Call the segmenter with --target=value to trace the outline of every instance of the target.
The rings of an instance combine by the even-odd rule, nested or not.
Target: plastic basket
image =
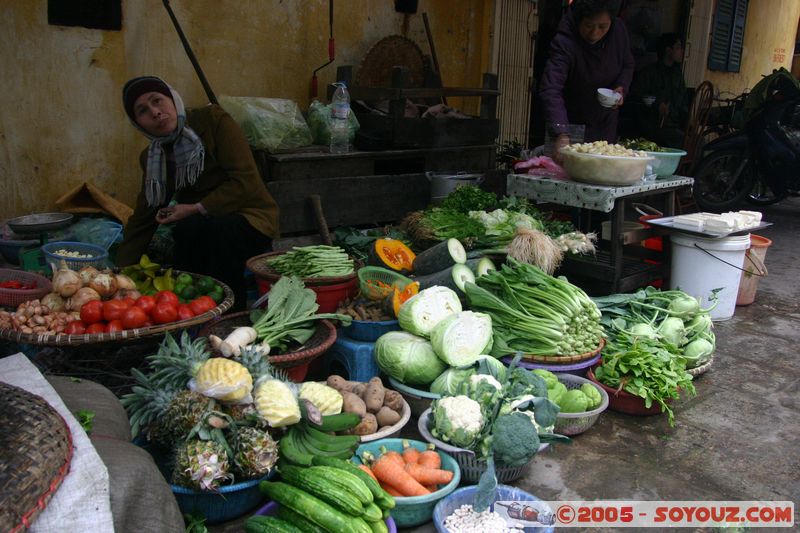
[[[477,483],[487,468],[487,461],[478,459],[472,451],[455,447],[433,437],[428,428],[428,420],[432,409],[426,409],[418,418],[418,429],[423,438],[445,452],[453,456],[461,470],[461,476],[464,481],[470,483]],[[496,475],[498,483],[510,482],[522,477],[525,468],[533,461],[534,455],[529,462],[524,465],[516,467],[496,467]],[[538,452],[545,450],[549,445],[545,443],[541,443]]]
[[[410,405],[412,415],[418,417],[424,412],[430,408],[430,405],[433,400],[441,398],[441,395],[424,390],[413,388],[402,383],[389,376],[388,380],[392,388],[401,394],[406,402]]]
[[[434,509],[433,520],[436,531],[440,533],[447,533],[451,532],[445,526],[445,522],[448,516],[463,505],[470,505],[474,504],[477,486],[470,486],[458,489],[439,502]],[[536,496],[517,488],[505,485],[498,485],[495,492],[494,502],[529,502],[542,502]],[[552,510],[547,504],[543,503],[531,505],[539,511],[540,522],[544,523],[554,516]],[[542,526],[534,528],[529,526],[524,529],[526,533],[550,533],[554,531],[553,527]],[[490,509],[502,515],[507,515],[492,505]]]
[[[596,422],[602,412],[608,408],[609,402],[608,394],[600,386],[588,379],[569,374],[557,374],[559,381],[565,385],[568,390],[580,389],[583,384],[587,383],[594,387],[601,394],[601,402],[600,406],[593,410],[580,413],[567,413],[559,412],[557,416],[554,428],[554,433],[571,436],[585,432]]]
[[[375,267],[367,266],[358,270],[359,287],[363,296],[372,300],[381,300],[391,295],[395,287],[402,291],[409,284],[413,281],[409,278],[398,273],[381,267]],[[387,285],[385,286],[377,284],[376,282]]]
[[[90,266],[95,267],[105,267],[108,256],[107,250],[101,246],[87,243],[67,241],[58,241],[45,244],[41,248],[47,262],[57,268],[63,258],[69,268],[75,270],[79,270],[84,267]],[[56,251],[64,250],[92,256],[84,258],[63,256],[56,253]]]
[[[271,478],[275,472],[273,468],[267,476],[259,479],[251,480],[220,487],[216,492],[202,492],[172,484],[170,486],[180,509],[183,514],[201,513],[205,516],[207,523],[212,524],[229,521],[239,517],[253,510],[267,498],[260,493],[259,482]]]
[[[397,320],[380,321],[365,321],[353,320],[349,326],[342,328],[342,333],[348,338],[364,342],[374,342],[380,337],[388,332],[400,330],[399,323]]]
[[[460,482],[462,477],[460,466],[454,458],[442,451],[437,451],[442,459],[442,469],[451,471],[454,475],[450,483],[429,494],[423,496],[403,497],[395,497],[396,506],[391,510],[391,516],[399,528],[406,528],[420,525],[430,521],[433,515],[433,511],[437,503],[456,489]],[[353,460],[358,464],[362,453],[368,451],[377,457],[384,452],[380,449],[384,447],[390,451],[403,452],[403,439],[383,439],[359,445]],[[409,439],[408,444],[422,451],[427,449],[426,443]]]
[[[52,291],[52,285],[50,280],[43,276],[33,273],[19,270],[9,269],[0,269],[0,282],[13,281],[18,281],[25,284],[35,283],[37,288],[29,289],[20,289],[0,288],[0,306],[7,307],[16,307],[25,302],[37,299],[40,299]]]

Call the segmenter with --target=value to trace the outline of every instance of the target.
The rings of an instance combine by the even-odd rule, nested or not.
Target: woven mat
[[[42,398],[17,387],[0,382],[0,458],[0,486],[6,488],[0,492],[0,531],[22,531],[27,529],[35,518],[45,507],[67,474],[73,454],[72,440],[70,431],[61,415]]]

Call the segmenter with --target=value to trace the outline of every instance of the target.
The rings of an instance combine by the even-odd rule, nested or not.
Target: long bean
[[[283,275],[294,275],[302,278],[344,276],[354,273],[353,261],[341,247],[322,245],[310,246],[296,247],[289,251],[268,262],[271,268]]]

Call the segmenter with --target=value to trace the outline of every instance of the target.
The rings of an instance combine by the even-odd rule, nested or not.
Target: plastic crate
[[[609,397],[605,390],[590,380],[579,376],[568,374],[556,374],[559,381],[565,385],[568,390],[580,389],[582,385],[588,383],[597,389],[601,396],[601,405],[595,409],[581,413],[568,413],[558,412],[553,432],[556,433],[570,436],[579,434],[584,432],[594,425],[601,413],[607,409],[609,404]]]
[[[391,295],[395,287],[402,291],[409,284],[413,281],[409,278],[398,273],[384,268],[367,266],[359,269],[357,273],[359,282],[359,287],[363,296],[372,300],[381,300]],[[379,281],[381,285],[374,283]]]
[[[343,367],[348,380],[365,382],[380,374],[380,370],[374,359],[374,343],[359,341],[337,336],[336,342],[324,355],[325,367],[331,373],[336,365]]]
[[[84,267],[90,266],[98,268],[103,268],[107,266],[108,251],[101,246],[87,243],[67,241],[58,241],[45,244],[41,248],[43,254],[46,262],[57,267],[60,266],[60,262],[63,258],[68,267],[74,270],[79,270]],[[54,253],[61,250],[92,256],[84,258],[64,256]]]

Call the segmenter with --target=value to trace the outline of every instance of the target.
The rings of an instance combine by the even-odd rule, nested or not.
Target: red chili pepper
[[[20,289],[24,288],[20,282],[16,280],[10,280],[0,283],[0,288],[16,289]]]

